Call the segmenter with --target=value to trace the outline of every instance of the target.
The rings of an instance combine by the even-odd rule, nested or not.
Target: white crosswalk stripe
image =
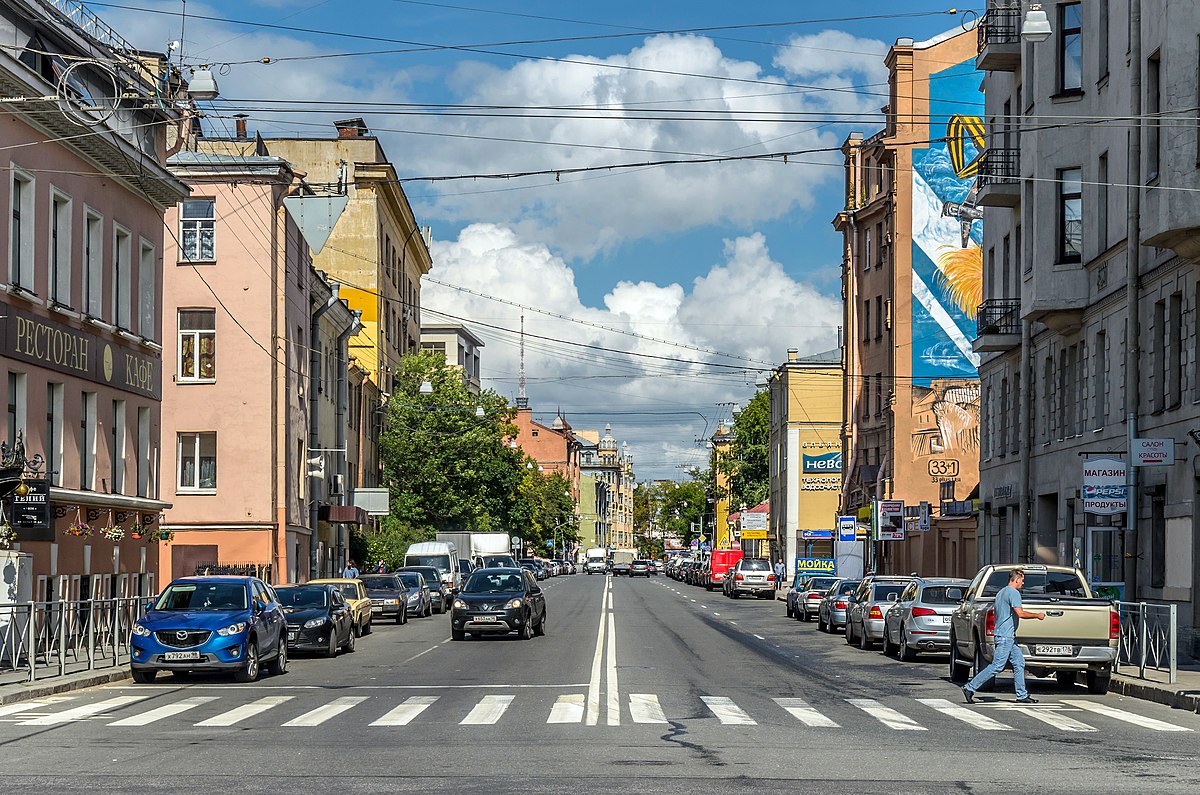
[[[1017,705],[1008,709],[1038,720],[1062,731],[1083,733],[1096,732],[1096,728],[1076,720],[1058,710],[1058,705],[1047,705],[1047,707],[1024,707]]]
[[[340,697],[327,704],[312,710],[282,724],[285,727],[311,727],[318,726],[350,709],[366,700],[367,697]]]
[[[1062,703],[1093,712],[1104,716],[1152,730],[1170,732],[1188,732],[1192,730],[1185,727],[1132,713],[1102,704],[1078,699],[1063,699]]]
[[[825,728],[838,728],[839,726],[836,722],[822,714],[807,704],[802,698],[775,698],[774,701],[781,707],[807,726]]]
[[[195,725],[199,727],[228,727],[292,700],[294,696],[268,696],[251,703],[241,706],[199,722]]]
[[[722,724],[731,725],[756,725],[758,723],[728,697],[712,696],[702,696],[701,699]]]
[[[945,699],[917,699],[917,701],[943,714],[969,724],[979,729],[987,731],[1011,731],[1012,727],[962,706],[954,704]]]
[[[83,705],[55,713],[24,721],[18,724],[28,726],[48,726],[80,720],[114,710],[142,700],[149,696],[121,696],[90,704]]]
[[[483,698],[468,714],[460,723],[464,725],[487,725],[497,723],[504,714],[515,697],[511,695],[488,695]]]
[[[878,701],[871,699],[847,699],[847,702],[875,718],[888,728],[901,731],[927,731],[927,728],[899,712],[883,705]]]
[[[0,717],[30,712],[34,712],[50,706],[50,702],[46,701],[34,701],[0,706]]]
[[[566,694],[560,695],[553,706],[547,722],[552,724],[575,723],[583,722],[585,694]]]
[[[107,725],[117,727],[144,726],[198,707],[216,700],[217,697],[200,696],[188,698],[178,702],[162,706],[137,715],[115,721]]]
[[[645,724],[668,724],[665,714],[656,695],[650,694],[629,694],[629,705],[631,717],[634,723]]]
[[[439,696],[412,696],[400,705],[391,710],[383,716],[369,725],[373,726],[406,726],[438,700]]]

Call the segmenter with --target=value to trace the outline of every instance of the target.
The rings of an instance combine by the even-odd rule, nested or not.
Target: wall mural
[[[979,355],[972,350],[977,310],[982,301],[982,210],[975,205],[976,178],[985,144],[983,122],[978,114],[982,107],[981,74],[969,60],[932,75],[930,81],[932,114],[929,130],[930,146],[912,149],[912,328],[913,418],[912,452],[914,459],[946,457],[955,463],[936,472],[931,460],[930,476],[947,481],[957,481],[957,459],[978,456],[980,427]]]

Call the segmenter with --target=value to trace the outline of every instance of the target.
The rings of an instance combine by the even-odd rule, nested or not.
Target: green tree
[[[707,513],[707,495],[703,482],[698,480],[691,480],[680,483],[664,483],[656,484],[657,492],[655,502],[657,506],[656,522],[666,533],[676,535],[686,547],[698,536],[701,523]],[[706,527],[706,534],[711,542],[711,529]]]
[[[732,441],[728,453],[717,456],[716,468],[729,478],[729,496],[734,510],[743,505],[752,507],[766,500],[769,494],[769,455],[770,401],[768,392],[759,390],[734,420],[732,430]]]

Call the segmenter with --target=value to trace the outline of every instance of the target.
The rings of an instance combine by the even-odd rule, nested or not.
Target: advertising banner
[[[877,540],[904,540],[904,501],[889,500],[891,501],[876,501],[875,521],[874,523]]]
[[[1083,460],[1082,496],[1084,512],[1103,515],[1114,515],[1123,513],[1127,510],[1126,489],[1127,471],[1125,461],[1117,458],[1099,457]]]
[[[832,575],[836,573],[836,561],[832,558],[796,558],[796,573],[801,574],[826,575]]]
[[[833,531],[829,530],[801,530],[801,536],[803,540],[831,540],[833,537]]]

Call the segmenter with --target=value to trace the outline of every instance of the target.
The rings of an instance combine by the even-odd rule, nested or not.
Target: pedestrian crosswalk
[[[490,726],[511,720],[595,729],[585,723],[585,692],[474,692],[450,689],[436,694],[397,696],[394,691],[363,689],[356,695],[331,695],[297,689],[294,693],[265,695],[244,690],[193,695],[196,691],[97,692],[0,706],[0,738],[20,727],[60,727],[78,723],[102,724],[113,729],[270,728],[300,729],[355,724],[384,729],[401,729],[412,724],[456,724],[462,727]],[[1092,733],[1103,731],[1191,732],[1200,729],[1200,718],[1165,711],[1160,718],[1142,713],[1160,708],[1144,704],[1139,712],[1123,701],[1120,707],[1100,699],[1067,697],[1027,706],[1000,699],[968,706],[943,698],[910,698],[898,696],[855,698],[782,696],[695,694],[672,691],[664,695],[649,693],[623,693],[619,703],[630,722],[612,723],[611,728],[682,725],[694,730],[707,726],[747,731],[763,725],[850,731],[868,729],[902,732],[924,732],[952,725],[959,731]]]

